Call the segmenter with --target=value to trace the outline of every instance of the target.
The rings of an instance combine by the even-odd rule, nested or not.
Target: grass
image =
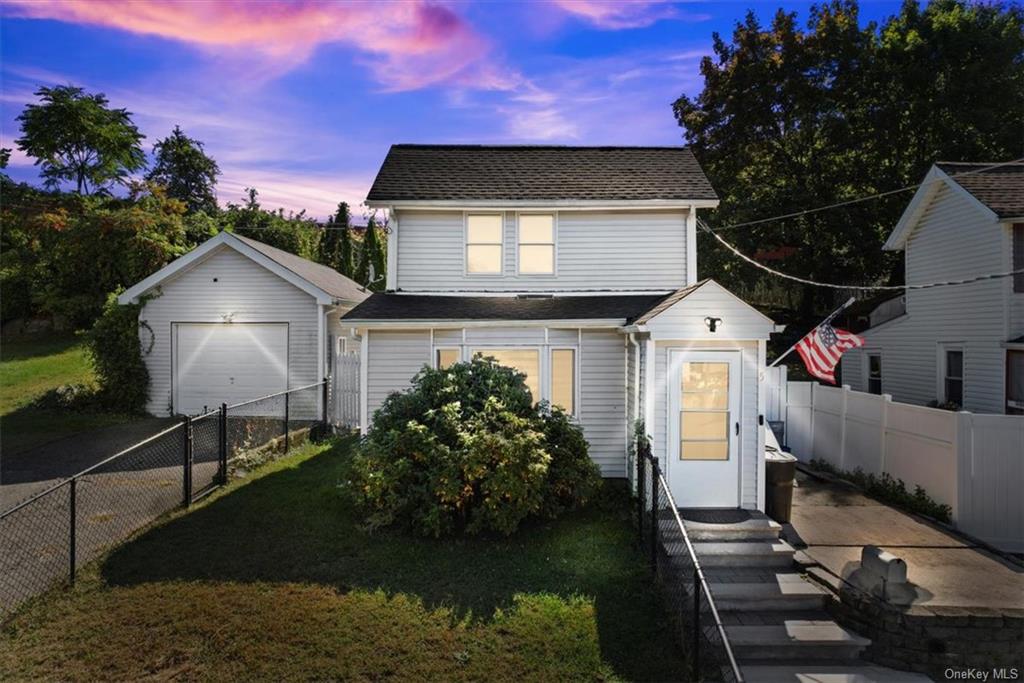
[[[73,413],[66,411],[42,410],[32,406],[33,401],[50,390],[65,384],[95,384],[95,377],[82,342],[79,338],[69,335],[56,337],[5,339],[0,346],[0,428],[3,440],[3,452],[7,454],[17,453],[54,440],[92,429],[128,421],[127,416],[105,413]]]
[[[670,639],[668,625],[631,530],[626,491],[611,484],[596,503],[552,522],[535,523],[509,538],[426,539],[393,532],[364,533],[345,487],[351,441],[310,447],[262,468],[254,478],[234,484],[190,512],[177,515],[115,551],[67,591],[56,591],[29,604],[0,630],[0,679],[118,680],[147,678],[193,680],[375,680],[386,678],[401,680],[672,680],[682,678],[683,658]]]

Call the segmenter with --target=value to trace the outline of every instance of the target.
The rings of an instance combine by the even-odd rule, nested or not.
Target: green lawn
[[[0,433],[4,453],[10,454],[22,451],[62,437],[100,427],[127,421],[127,416],[102,413],[72,413],[67,411],[37,410],[30,405],[34,400],[49,390],[65,384],[92,384],[96,380],[80,338],[66,336],[4,340],[0,344]]]
[[[0,630],[0,679],[117,680],[134,679],[245,680],[679,680],[684,669],[630,527],[625,489],[611,485],[593,505],[552,522],[535,523],[509,538],[424,539],[395,532],[366,533],[360,529],[346,490],[350,442],[306,447],[136,538],[83,576],[72,591],[58,590],[28,605]]]

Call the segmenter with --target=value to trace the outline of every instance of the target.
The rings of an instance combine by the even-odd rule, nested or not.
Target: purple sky
[[[108,96],[114,106],[127,108],[147,138],[146,151],[178,123],[189,135],[202,140],[223,171],[218,188],[220,202],[239,201],[245,187],[257,187],[265,206],[302,209],[322,218],[342,199],[359,206],[389,145],[396,142],[595,144],[681,144],[681,134],[669,105],[680,94],[700,91],[699,60],[709,52],[713,31],[727,35],[749,9],[766,22],[780,5],[806,22],[808,3],[598,2],[594,0],[473,4],[418,2],[364,3],[120,2],[116,0],[9,0],[0,6],[0,146],[11,147],[19,134],[15,119],[38,86],[71,83]],[[15,149],[9,173],[18,180],[38,180],[32,161]],[[882,19],[898,9],[898,2],[863,3],[862,21]]]

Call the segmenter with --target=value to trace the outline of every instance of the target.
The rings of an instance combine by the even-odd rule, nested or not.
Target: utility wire
[[[807,285],[842,290],[891,291],[922,290],[945,286],[953,286],[1004,278],[1024,273],[1024,268],[1007,272],[988,274],[962,279],[911,285],[863,285],[820,282],[778,271],[755,260],[742,252],[711,229],[702,219],[698,218],[697,222],[701,229],[708,233],[735,255],[744,261],[775,276]]]
[[[758,225],[802,216],[836,208],[847,206],[920,188],[926,184],[943,181],[940,177],[932,180],[895,189],[823,206],[775,216],[767,218],[732,224],[716,228],[717,232]],[[995,169],[1024,162],[1024,157],[1013,160],[994,164],[980,168],[953,174],[947,174],[950,179],[986,172]]]

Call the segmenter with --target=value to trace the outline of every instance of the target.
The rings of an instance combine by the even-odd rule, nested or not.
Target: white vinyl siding
[[[556,260],[554,275],[517,274],[517,214],[513,211],[504,212],[504,256],[502,276],[468,275],[465,270],[464,213],[460,211],[404,211],[399,213],[397,288],[406,291],[552,291],[606,289],[637,290],[671,290],[686,285],[686,213],[682,211],[559,211],[555,220]]]
[[[758,408],[758,376],[759,372],[758,345],[756,341],[664,341],[658,340],[655,349],[654,429],[649,429],[653,437],[652,452],[664,465],[667,461],[668,423],[668,348],[712,350],[717,349],[737,349],[741,351],[742,377],[742,388],[740,414],[740,506],[745,509],[756,509],[758,489]],[[686,507],[685,501],[677,501],[681,506]]]
[[[654,337],[715,340],[728,339],[767,339],[774,328],[773,322],[714,282],[709,282],[651,320],[647,325]],[[710,317],[719,318],[715,332],[711,332],[705,320]]]
[[[221,247],[196,264],[162,283],[160,295],[145,304],[139,319],[147,323],[139,329],[143,351],[153,345],[144,359],[150,375],[149,399],[146,410],[155,415],[164,416],[172,413],[172,323],[224,323],[228,314],[235,323],[271,322],[288,324],[288,381],[291,388],[320,381],[318,361],[321,357],[318,324],[321,308],[312,297],[229,247]]]
[[[884,389],[895,401],[923,405],[938,399],[939,343],[955,343],[964,350],[964,409],[981,413],[1004,413],[1005,351],[1001,344],[1007,339],[1006,291],[1011,287],[1008,279],[907,292],[907,315],[862,333],[873,351],[880,349],[883,356]],[[906,277],[909,284],[942,281],[1004,271],[1009,264],[1006,249],[1008,235],[1004,226],[987,218],[969,198],[943,184],[911,234],[906,247]],[[859,391],[867,391],[864,350],[846,352],[842,362],[844,383]]]
[[[414,331],[370,331],[367,354],[368,374],[368,410],[370,418],[389,393],[408,389],[411,379],[424,365],[432,363],[434,348],[460,348],[464,359],[477,350],[486,353],[487,348],[531,348],[540,351],[542,397],[549,395],[549,350],[569,347],[576,352],[578,391],[576,395],[576,414],[590,447],[590,455],[606,477],[625,477],[625,445],[623,436],[626,425],[623,380],[625,371],[624,336],[612,330],[584,330],[550,327],[545,345],[545,329],[540,327],[475,327],[463,329],[434,329],[432,348],[430,330]]]

